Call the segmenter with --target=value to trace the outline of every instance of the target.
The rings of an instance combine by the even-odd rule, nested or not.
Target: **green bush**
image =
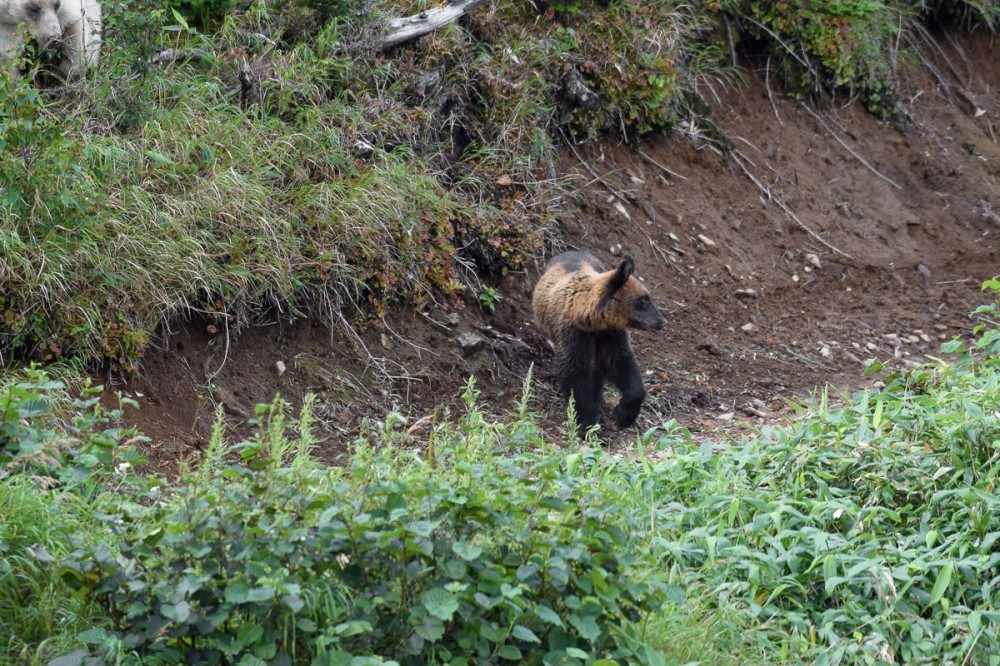
[[[289,663],[487,663],[570,664],[655,661],[630,624],[657,607],[657,584],[636,575],[635,518],[606,501],[598,480],[569,474],[558,457],[522,453],[494,459],[477,453],[472,441],[485,426],[469,418],[434,435],[433,461],[401,463],[406,454],[390,445],[376,452],[360,444],[348,475],[340,479],[312,468],[301,450],[287,463],[288,444],[279,414],[273,407],[262,437],[229,450],[236,462],[214,465],[226,455],[216,439],[207,467],[189,475],[163,502],[127,515],[120,541],[107,547],[81,549],[62,562],[63,578],[109,612],[115,628],[86,634],[94,655],[130,653],[144,664]],[[504,434],[513,440],[531,436],[533,426],[521,423]]]
[[[90,385],[89,380],[85,381],[79,398],[70,399],[64,382],[50,378],[46,371],[32,367],[24,371],[24,380],[9,380],[0,387],[0,478],[20,471],[65,483],[88,481],[93,471],[110,472],[124,462],[126,469],[143,461],[130,446],[143,439],[134,427],[121,426],[121,409],[106,410],[99,399],[104,387]],[[121,397],[121,404],[135,406],[135,401]]]

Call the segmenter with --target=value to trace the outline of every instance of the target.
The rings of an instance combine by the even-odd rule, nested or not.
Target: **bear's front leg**
[[[636,360],[626,331],[613,331],[599,335],[597,342],[597,355],[602,369],[621,394],[621,398],[612,415],[612,419],[618,428],[627,428],[635,423],[646,395],[646,391],[641,376],[641,371]]]
[[[564,398],[573,398],[577,416],[579,435],[584,436],[589,428],[597,424],[601,417],[601,385],[596,356],[596,345],[594,335],[572,329],[566,334],[566,338],[558,345],[557,362],[560,392]]]

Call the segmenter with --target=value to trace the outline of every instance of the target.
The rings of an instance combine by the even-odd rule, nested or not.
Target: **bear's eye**
[[[26,7],[27,14],[32,17],[38,17],[40,10],[40,6],[36,4],[31,4]]]
[[[58,1],[54,3],[54,11],[56,11],[58,12],[61,6],[61,2]]]

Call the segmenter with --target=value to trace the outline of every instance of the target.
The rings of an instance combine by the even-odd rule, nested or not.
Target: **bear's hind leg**
[[[599,422],[601,415],[601,389],[596,360],[596,347],[594,335],[572,330],[566,334],[566,338],[558,346],[559,352],[557,360],[560,391],[564,398],[573,397],[577,416],[579,434],[583,436],[588,429]]]
[[[612,419],[617,427],[626,428],[635,423],[645,398],[646,392],[641,376],[641,372],[630,345],[627,331],[613,331],[599,336],[597,342],[598,364],[621,394],[621,398],[612,415]]]

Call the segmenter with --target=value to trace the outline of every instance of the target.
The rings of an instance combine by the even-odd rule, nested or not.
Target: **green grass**
[[[75,535],[95,540],[103,538],[103,527],[89,516],[89,510],[81,506],[81,498],[54,492],[40,492],[36,482],[28,477],[15,476],[0,480],[0,663],[21,664],[43,664],[80,646],[75,636],[89,628],[104,626],[106,619],[98,608],[79,597],[54,576],[48,563],[40,561],[33,554],[43,550],[55,558],[61,558],[71,551],[70,538]]]

